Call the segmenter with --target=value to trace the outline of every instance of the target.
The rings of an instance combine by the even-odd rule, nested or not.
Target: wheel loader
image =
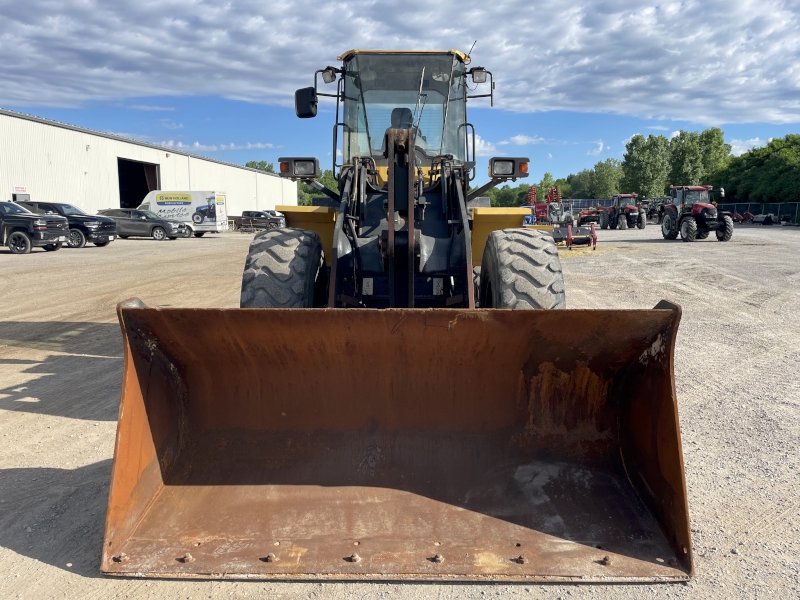
[[[664,300],[650,310],[568,310],[558,251],[548,233],[520,227],[529,208],[488,208],[481,195],[492,186],[528,175],[527,157],[490,157],[487,183],[476,184],[476,131],[467,119],[467,102],[494,96],[493,75],[459,51],[349,51],[315,75],[315,85],[295,93],[297,116],[313,118],[322,96],[336,103],[332,155],[339,189],[321,186],[319,161],[313,157],[281,157],[280,176],[312,185],[328,197],[330,206],[280,206],[288,228],[256,234],[245,259],[239,309],[150,308],[136,298],[118,305],[124,341],[124,378],[101,565],[102,572],[116,576],[323,580],[523,582],[665,582],[686,580],[693,575],[692,547],[672,361],[681,308]]]

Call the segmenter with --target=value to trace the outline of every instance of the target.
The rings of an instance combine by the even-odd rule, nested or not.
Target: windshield
[[[621,207],[625,207],[631,205],[635,205],[636,203],[636,199],[634,198],[619,198],[619,206]]]
[[[452,154],[457,160],[465,160],[465,65],[451,53],[437,54],[357,54],[345,63],[344,108],[345,130],[343,148],[345,164],[356,156],[372,156],[379,165],[387,165],[383,156],[385,135],[388,128],[417,127],[416,147],[426,156],[432,158],[441,154]]]
[[[161,220],[160,219],[162,218],[160,216],[152,212],[148,211],[139,211],[144,214],[148,217],[148,218]]]
[[[30,211],[18,205],[9,203],[0,203],[0,210],[5,214],[30,214]]]
[[[86,215],[86,213],[79,208],[64,203],[61,207],[62,214],[69,216],[76,215]]]
[[[703,203],[709,203],[709,195],[707,190],[686,190],[686,195],[685,204]]]

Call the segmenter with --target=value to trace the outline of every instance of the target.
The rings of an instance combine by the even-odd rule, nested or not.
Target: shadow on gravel
[[[49,468],[21,468],[0,470],[0,545],[19,554],[85,577],[101,577],[99,567],[111,465],[111,460],[107,460],[73,470]]]
[[[23,358],[0,358],[0,368],[3,374],[3,383],[0,389],[0,409],[91,420],[116,420],[117,416],[123,365],[120,330],[118,324],[29,322],[0,322],[0,346],[37,350],[48,353],[42,360]]]

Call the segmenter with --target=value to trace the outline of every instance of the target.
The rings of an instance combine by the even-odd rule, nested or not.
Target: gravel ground
[[[374,598],[483,598],[494,596],[553,598],[743,598],[800,596],[800,266],[800,228],[740,226],[727,245],[710,240],[689,244],[663,241],[656,225],[643,231],[601,231],[598,251],[562,252],[569,308],[644,308],[666,298],[684,306],[675,366],[698,577],[688,584],[603,586],[479,585],[145,581],[102,578],[99,572],[99,557],[121,381],[121,340],[114,310],[116,302],[136,295],[152,306],[236,307],[241,273],[250,236],[235,234],[169,242],[123,239],[106,247],[16,256],[0,250],[0,565],[0,598]]]

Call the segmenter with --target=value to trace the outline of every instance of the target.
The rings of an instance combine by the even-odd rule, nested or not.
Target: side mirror
[[[300,89],[295,92],[295,106],[297,118],[314,118],[317,114],[317,108],[318,100],[316,91],[314,87],[309,87]]]

